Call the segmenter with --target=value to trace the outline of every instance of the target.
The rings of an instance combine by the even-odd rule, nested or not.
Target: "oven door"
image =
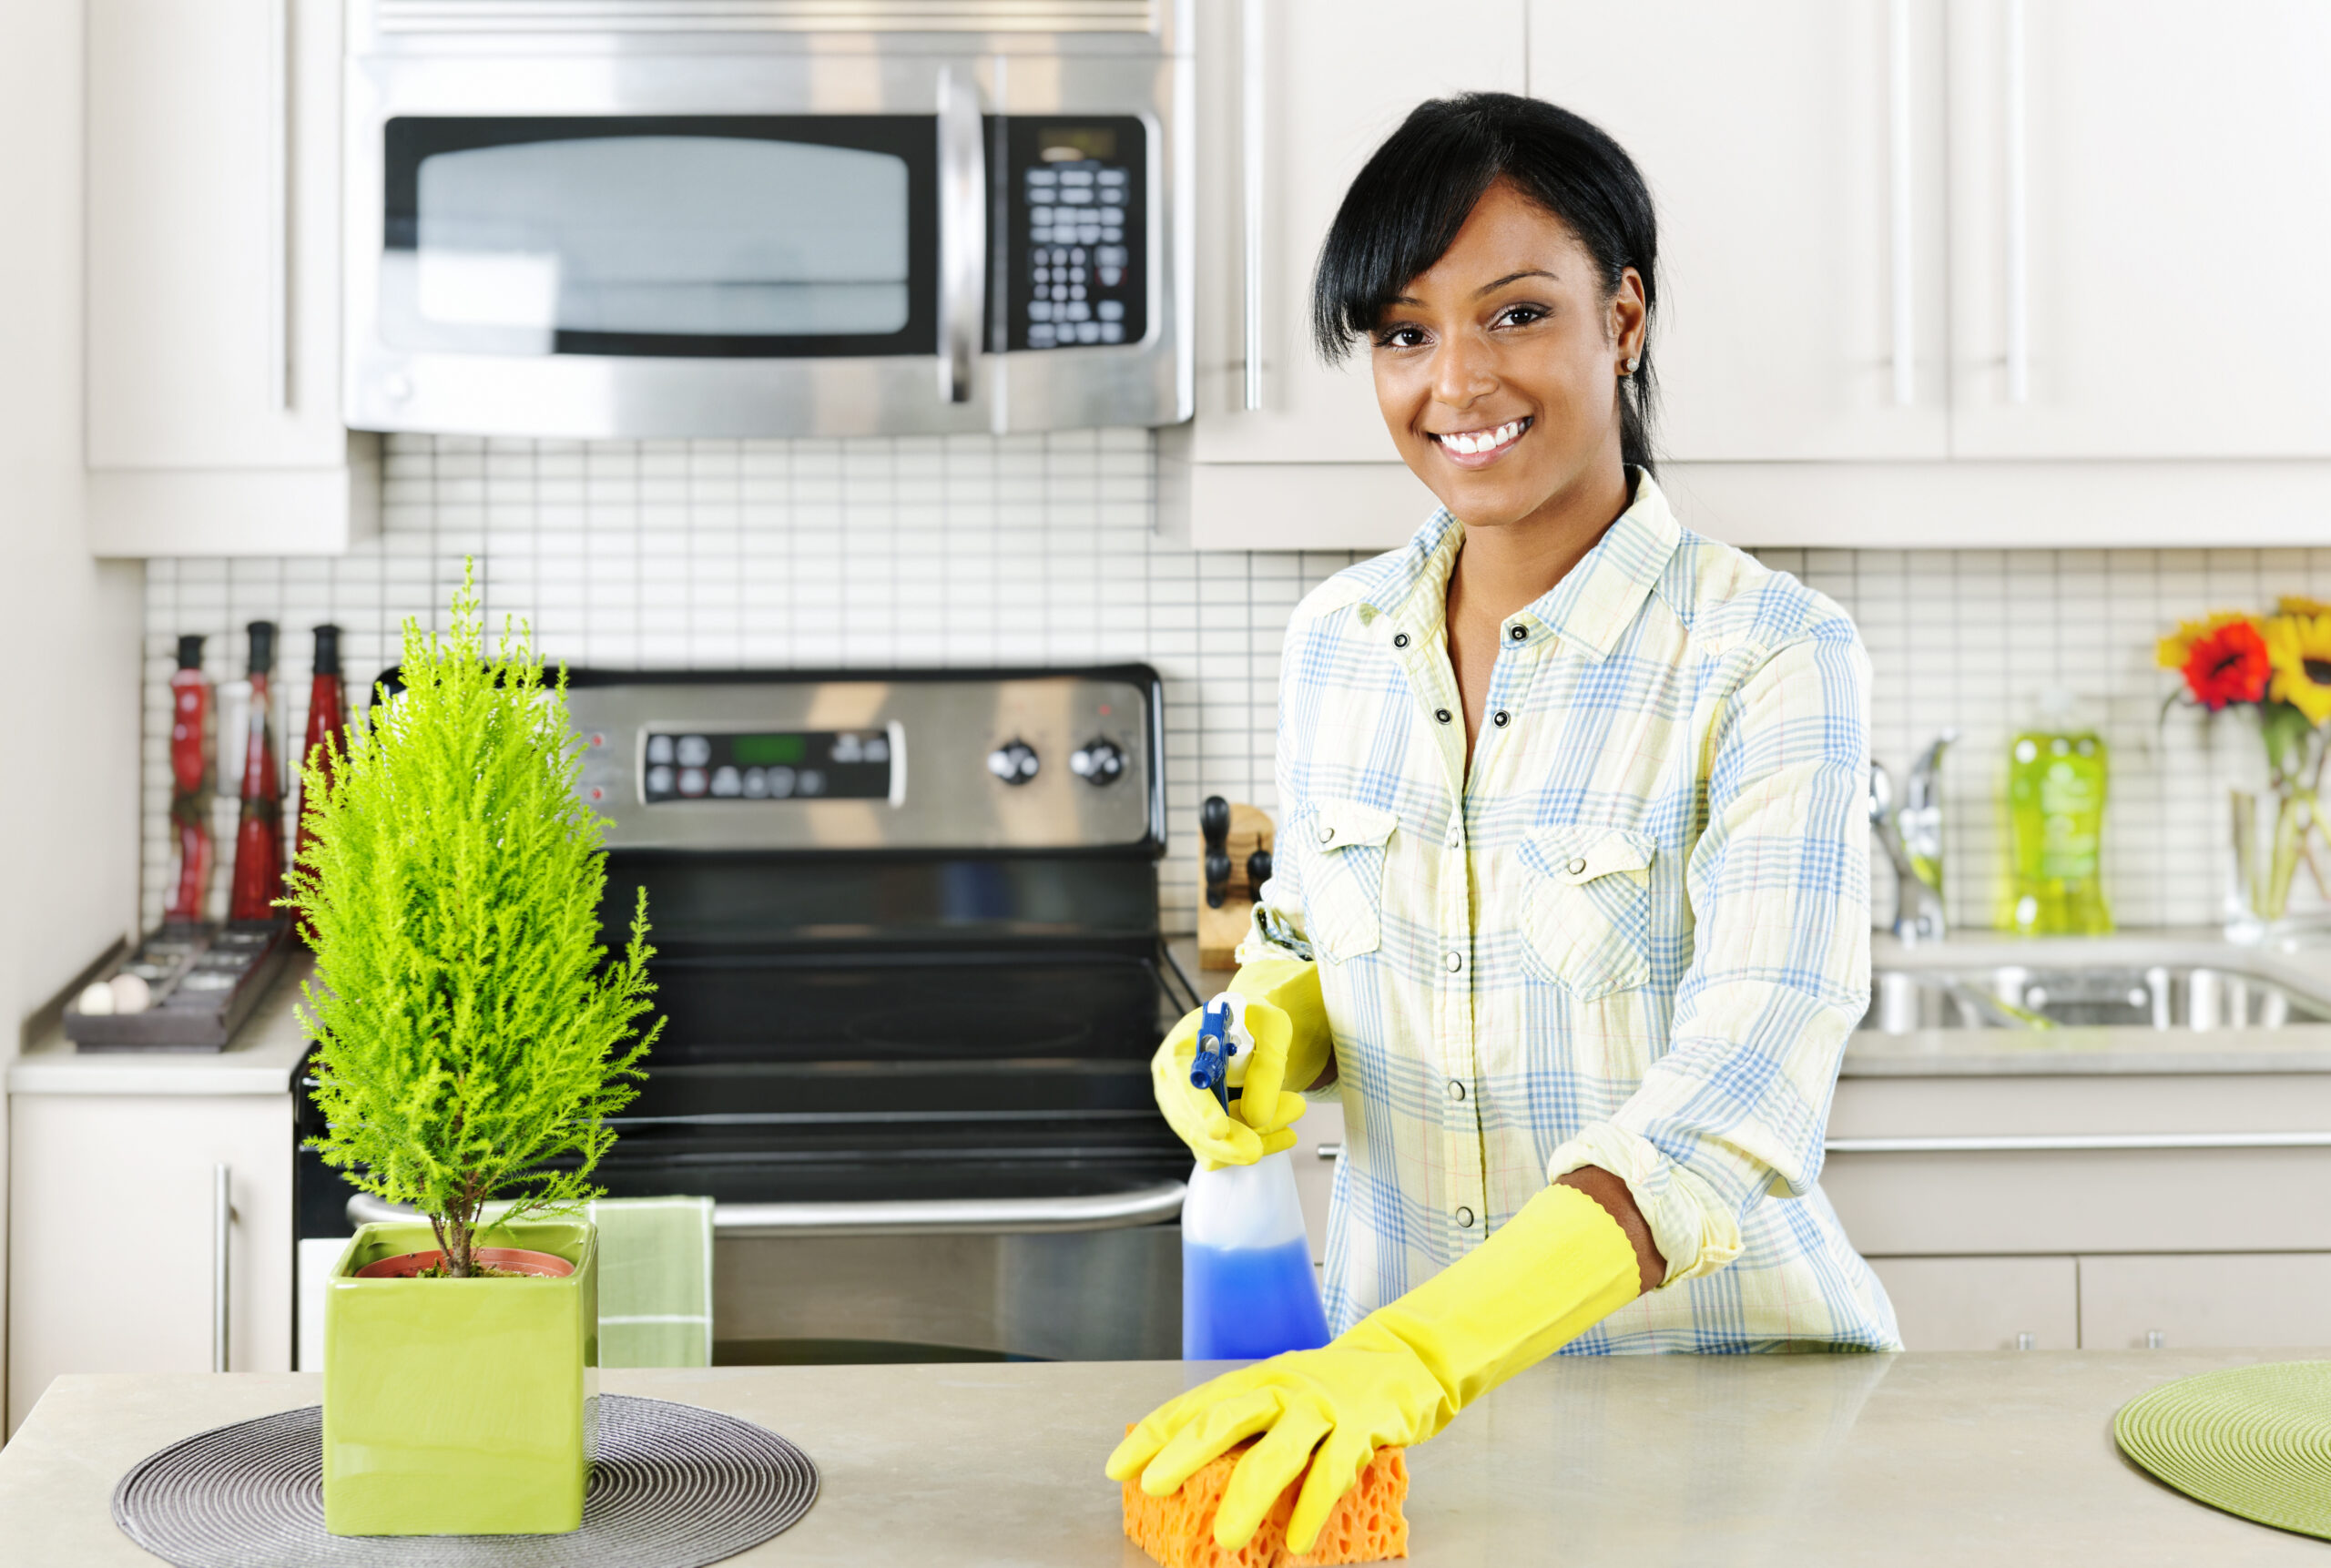
[[[575,438],[908,433],[1171,423],[1189,416],[1186,288],[1173,251],[1172,59],[1126,49],[1025,61],[939,49],[810,53],[800,37],[738,37],[733,48],[642,54],[637,38],[547,56],[438,39],[351,57],[345,144],[344,416],[354,429]]]

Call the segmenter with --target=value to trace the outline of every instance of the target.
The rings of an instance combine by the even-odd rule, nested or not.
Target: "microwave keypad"
[[[1145,333],[1140,127],[1136,121],[1064,136],[1055,129],[1017,157],[1012,348],[1034,350],[1137,343]],[[1063,157],[1064,153],[1106,147],[1117,156]]]

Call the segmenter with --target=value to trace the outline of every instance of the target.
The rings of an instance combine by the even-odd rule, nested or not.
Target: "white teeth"
[[[1453,433],[1440,437],[1442,443],[1452,450],[1464,454],[1477,454],[1501,447],[1517,438],[1522,428],[1523,421],[1508,422],[1491,431],[1465,433]]]

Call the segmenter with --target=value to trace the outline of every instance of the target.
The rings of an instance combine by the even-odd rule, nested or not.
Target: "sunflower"
[[[2319,616],[2331,614],[2331,603],[2304,596],[2281,596],[2278,600],[2278,613],[2285,616]]]
[[[2331,614],[2285,614],[2271,618],[2264,628],[2274,673],[2269,696],[2298,708],[2311,724],[2319,727],[2331,718]]]
[[[2255,628],[2258,624],[2255,617],[2242,612],[2214,612],[2204,619],[2181,621],[2174,632],[2159,639],[2157,646],[2157,664],[2161,668],[2184,670],[2192,657],[2194,645],[2234,625],[2248,625]]]

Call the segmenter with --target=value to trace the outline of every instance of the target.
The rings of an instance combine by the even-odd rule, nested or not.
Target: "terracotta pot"
[[[574,1264],[546,1252],[510,1247],[483,1247],[473,1249],[473,1262],[514,1274],[540,1278],[563,1278],[574,1273]],[[381,1259],[357,1269],[355,1278],[412,1278],[443,1263],[443,1253],[433,1249],[405,1253]]]

